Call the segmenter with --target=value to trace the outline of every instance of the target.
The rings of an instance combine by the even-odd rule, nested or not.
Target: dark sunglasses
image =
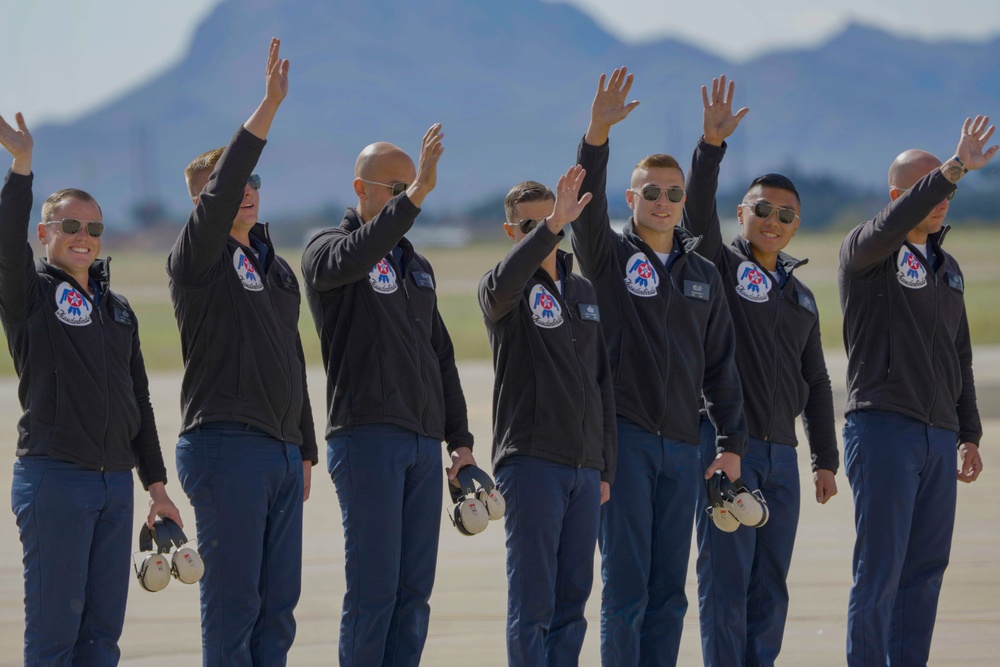
[[[949,201],[953,200],[958,190],[955,190],[946,195],[945,200]],[[906,192],[908,189],[899,188],[895,186],[890,186],[892,190],[893,188],[902,192]]]
[[[398,196],[407,190],[410,184],[403,182],[398,182],[390,184],[363,179],[361,179],[363,182],[373,184],[380,185],[391,189],[393,196]]]
[[[60,229],[64,234],[71,235],[78,233],[82,226],[86,224],[86,230],[89,235],[96,238],[101,236],[105,230],[105,226],[102,222],[94,221],[83,222],[79,220],[71,218],[66,219],[50,221],[45,222],[46,225],[60,225]]]
[[[535,219],[525,219],[518,222],[506,222],[505,225],[519,228],[523,235],[528,233],[537,227],[540,221]]]
[[[248,179],[247,184],[254,190],[259,190],[261,186],[261,179],[260,175],[256,174],[252,174]]]
[[[660,196],[665,193],[668,200],[673,203],[677,203],[681,202],[684,196],[684,189],[677,186],[673,186],[665,188],[661,188],[657,186],[650,185],[646,185],[639,191],[632,191],[641,194],[644,199],[651,202],[659,200]]]
[[[742,206],[749,207],[753,210],[754,215],[762,219],[768,219],[775,211],[779,221],[784,224],[791,224],[799,216],[791,208],[778,207],[762,202],[758,202],[753,204],[742,204]]]

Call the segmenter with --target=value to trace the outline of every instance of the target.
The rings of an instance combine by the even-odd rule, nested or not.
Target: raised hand
[[[444,136],[441,123],[436,123],[430,127],[423,138],[417,168],[416,178],[407,191],[408,196],[414,205],[419,207],[426,196],[433,190],[436,185],[438,161],[444,150],[442,140]]]
[[[984,151],[984,147],[995,131],[995,126],[989,125],[989,117],[978,115],[975,119],[967,118],[964,123],[956,154],[964,163],[965,169],[970,170],[980,169],[988,163],[1000,148],[1000,146],[995,145]]]
[[[288,74],[290,66],[290,61],[279,58],[280,40],[276,38],[271,38],[269,53],[265,74],[266,82],[265,98],[280,104],[287,95],[288,91]]]
[[[581,165],[575,165],[559,178],[556,190],[556,198],[553,209],[553,213],[546,219],[546,224],[552,232],[558,234],[565,225],[578,218],[582,211],[592,198],[592,194],[588,192],[577,198],[586,173]]]
[[[599,84],[591,109],[591,120],[584,140],[591,145],[603,145],[607,140],[611,126],[619,122],[629,115],[634,108],[639,105],[639,101],[625,102],[633,82],[634,76],[628,73],[626,66],[614,70],[606,86],[606,75],[602,73],[600,77]]]
[[[0,115],[0,143],[13,157],[12,172],[22,175],[29,175],[31,171],[31,165],[33,149],[33,139],[24,121],[22,113],[18,112],[15,116],[18,129],[11,127]]]
[[[735,85],[735,81],[729,81],[728,91],[726,85],[726,76],[722,75],[717,79],[713,78],[711,96],[709,96],[706,86],[701,87],[704,111],[703,119],[704,137],[706,142],[715,146],[721,146],[724,140],[733,134],[742,119],[750,110],[744,106],[735,115],[731,112]]]

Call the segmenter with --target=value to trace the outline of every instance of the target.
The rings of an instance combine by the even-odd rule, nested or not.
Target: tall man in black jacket
[[[166,479],[139,341],[137,318],[125,298],[109,289],[109,260],[99,260],[103,228],[101,209],[92,196],[82,190],[64,189],[52,194],[43,205],[37,233],[48,257],[33,263],[27,233],[32,205],[32,138],[19,112],[16,131],[0,117],[0,142],[15,158],[0,193],[0,316],[19,380],[19,399],[24,412],[18,424],[18,439],[11,496],[24,553],[25,620],[24,666],[85,664],[117,665],[120,653],[117,643],[123,627],[128,586],[133,514],[133,466],[151,497],[148,525],[159,515],[181,523],[180,516],[165,492]]]
[[[723,77],[713,80],[711,95],[703,86],[704,134],[695,151],[687,184],[689,214],[685,218],[691,232],[703,236],[697,251],[718,266],[737,334],[736,360],[744,390],[744,407],[749,429],[749,446],[741,462],[742,478],[751,489],[760,489],[769,505],[770,519],[762,528],[741,527],[731,534],[720,531],[706,512],[697,513],[699,610],[705,667],[726,667],[745,664],[772,667],[780,650],[788,607],[787,579],[799,516],[800,486],[797,468],[795,418],[802,415],[810,448],[816,501],[824,503],[837,492],[835,477],[838,459],[831,385],[821,345],[818,311],[812,293],[792,272],[807,260],[796,260],[783,252],[801,224],[799,195],[792,181],[780,174],[767,174],[753,180],[736,212],[742,230],[729,246],[723,244],[715,195],[727,140],[748,110],[732,111],[734,84]],[[702,463],[707,466],[716,454],[715,433],[707,419],[703,421]],[[707,492],[702,488],[700,507],[708,506]]]
[[[978,446],[982,434],[972,368],[972,351],[964,301],[964,277],[956,260],[941,247],[949,227],[942,225],[957,184],[966,172],[984,167],[998,151],[997,145],[983,151],[994,131],[987,118],[979,116],[964,123],[955,156],[943,162],[926,151],[910,150],[899,155],[889,169],[889,194],[892,202],[871,220],[857,226],[847,236],[840,249],[839,285],[848,362],[848,405],[844,434],[845,464],[855,503],[856,539],[847,631],[848,665],[926,665],[943,575],[948,563],[956,509],[956,446],[960,459],[957,481],[974,482],[983,468]]]
[[[740,457],[746,445],[747,429],[742,408],[742,389],[734,360],[735,334],[719,274],[714,264],[693,252],[700,240],[679,225],[684,204],[684,175],[675,159],[662,153],[645,157],[633,171],[626,199],[634,214],[620,235],[610,228],[606,190],[608,139],[611,126],[625,118],[639,102],[624,104],[633,79],[622,67],[607,81],[602,74],[591,112],[591,123],[578,151],[578,161],[587,171],[583,189],[594,197],[573,226],[573,245],[585,275],[593,281],[598,297],[615,386],[619,446],[615,500],[603,507],[600,539],[604,585],[601,616],[603,665],[675,664],[687,603],[684,590],[691,536],[700,485],[719,468],[734,480],[740,476]],[[703,394],[716,432],[717,457],[705,471],[699,456],[700,427],[699,398]]]
[[[298,326],[300,299],[297,280],[288,264],[274,252],[267,225],[258,222],[260,178],[252,174],[276,113],[288,90],[288,61],[279,58],[279,40],[270,41],[264,100],[225,148],[200,155],[185,172],[195,207],[169,255],[170,292],[181,336],[185,370],[182,388],[182,433],[177,448],[178,476],[196,512],[198,540],[207,569],[201,583],[203,665],[283,665],[295,634],[294,608],[300,593],[303,501],[308,498],[311,467],[318,458]]]
[[[433,269],[404,236],[413,224],[425,198],[436,185],[436,167],[443,150],[441,126],[436,124],[425,133],[417,168],[405,151],[384,141],[366,146],[356,161],[354,185],[358,206],[347,211],[340,226],[323,231],[309,242],[301,262],[307,297],[319,334],[328,383],[329,422],[326,432],[329,470],[339,496],[345,535],[347,592],[344,599],[339,648],[341,665],[417,665],[426,639],[430,611],[428,602],[434,581],[442,502],[440,442],[445,440],[454,464],[447,473],[452,479],[462,465],[474,463],[465,402],[449,336],[438,310]]]
[[[577,165],[559,179],[556,196],[542,184],[530,181],[512,187],[505,200],[507,234],[516,243],[504,259],[479,282],[479,300],[493,352],[495,375],[493,406],[494,428],[493,465],[506,502],[508,598],[507,643],[510,666],[576,665],[587,628],[583,610],[592,588],[593,562],[601,505],[609,499],[615,472],[616,436],[613,388],[595,290],[588,280],[572,272],[572,257],[558,249],[565,225],[577,217],[591,195],[577,199],[584,174]]]

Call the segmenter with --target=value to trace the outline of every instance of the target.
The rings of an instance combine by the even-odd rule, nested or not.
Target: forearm
[[[727,147],[724,141],[718,148],[701,139],[695,149],[686,185],[686,195],[681,224],[695,235],[699,235],[703,238],[695,250],[715,263],[722,251],[724,242],[722,238],[716,197],[721,163]]]
[[[480,284],[480,305],[484,315],[492,321],[497,322],[513,310],[524,297],[523,292],[528,281],[536,272],[545,258],[549,256],[563,238],[563,234],[553,234],[545,225],[540,225],[518,243],[514,245],[505,257],[492,271],[485,275]]]

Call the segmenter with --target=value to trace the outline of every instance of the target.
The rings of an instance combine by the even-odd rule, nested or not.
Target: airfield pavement
[[[994,506],[1000,496],[1000,458],[994,445],[1000,440],[1000,346],[976,349],[975,369],[986,433],[983,442],[985,472],[977,483],[959,487],[958,513],[951,564],[945,577],[930,662],[934,666],[998,665],[994,643],[1000,636],[1000,521]],[[837,474],[839,494],[823,507],[812,499],[808,450],[799,453],[803,492],[802,513],[790,578],[791,606],[779,664],[824,667],[844,664],[846,618],[853,540],[853,505],[844,470]],[[506,664],[505,642],[506,582],[503,526],[497,523],[475,538],[460,535],[442,514],[442,532],[429,635],[423,657],[425,665],[476,664],[485,667]],[[325,467],[325,447],[320,448],[321,463],[313,470],[312,495],[305,508],[303,591],[296,613],[299,628],[288,662],[294,666],[336,664],[339,617],[344,590],[342,529],[335,491]],[[198,588],[174,582],[156,595],[143,591],[132,576],[127,618],[121,643],[123,667],[159,667],[200,664]],[[21,549],[13,516],[9,512],[0,524],[0,666],[21,665],[23,622]],[[170,480],[167,488],[182,511],[189,536],[194,534],[194,516],[176,479],[174,449],[178,423],[179,372],[152,374],[151,389]],[[492,370],[488,361],[460,362],[459,367],[469,406],[471,427],[478,440],[476,452],[480,464],[489,469]],[[8,463],[0,467],[0,489],[10,489],[15,424],[19,413],[15,377],[0,379],[0,425],[10,446]],[[687,583],[689,603],[678,664],[701,665],[693,553]],[[587,610],[589,625],[580,665],[599,665],[600,558],[595,552],[595,584]],[[842,353],[827,352],[838,408],[838,429],[842,424],[845,366]],[[318,426],[325,423],[325,381],[321,367],[310,368],[309,381]],[[146,506],[146,496],[136,482],[136,531]]]

